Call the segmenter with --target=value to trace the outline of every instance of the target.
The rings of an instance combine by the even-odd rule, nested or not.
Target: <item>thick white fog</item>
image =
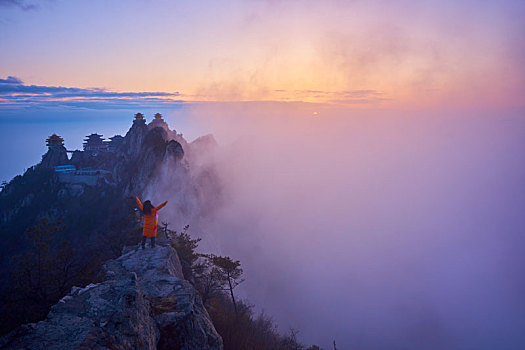
[[[220,144],[215,159],[223,183],[225,200],[213,219],[198,228],[202,250],[228,255],[241,261],[247,279],[238,289],[239,294],[275,318],[281,330],[296,328],[302,341],[329,349],[334,339],[340,349],[492,349],[496,348],[519,349],[525,346],[525,253],[525,195],[525,118],[518,112],[457,111],[409,112],[337,110],[329,107],[274,105],[261,103],[255,107],[251,104],[195,106],[191,116],[203,130],[212,131]]]

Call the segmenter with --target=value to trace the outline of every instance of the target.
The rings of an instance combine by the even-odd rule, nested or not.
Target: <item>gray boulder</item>
[[[23,325],[0,339],[0,348],[5,349],[181,349],[223,349],[222,340],[216,331],[204,306],[199,295],[189,282],[183,279],[181,265],[175,250],[166,244],[143,250],[136,247],[126,247],[122,256],[105,264],[102,271],[104,278],[103,282],[89,285],[84,288],[73,287],[70,293],[60,300],[51,310],[46,319],[35,324]]]

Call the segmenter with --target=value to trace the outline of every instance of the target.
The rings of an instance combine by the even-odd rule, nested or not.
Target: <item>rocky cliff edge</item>
[[[166,244],[143,250],[136,247],[126,247],[119,258],[106,262],[103,268],[104,281],[81,288],[75,287],[53,307],[45,320],[37,323],[23,325],[0,339],[0,348],[5,349],[183,349],[223,349],[222,340],[216,331],[203,305],[200,297],[190,283],[183,279],[181,266],[176,251],[170,246]]]

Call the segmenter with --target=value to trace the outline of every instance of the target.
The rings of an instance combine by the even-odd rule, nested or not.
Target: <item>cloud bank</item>
[[[16,7],[25,11],[38,9],[38,5],[34,3],[22,0],[0,0],[0,6],[11,7]]]
[[[525,121],[520,113],[427,111],[418,113],[355,111],[330,109],[316,110],[311,106],[278,110],[247,104],[236,108],[201,106],[193,114],[212,130],[223,147],[217,161],[228,199],[213,222],[202,230],[204,251],[214,250],[241,260],[247,281],[239,287],[240,293],[276,319],[284,331],[291,327],[300,330],[300,339],[329,349],[334,338],[341,349],[521,349],[525,343],[524,328],[525,261],[522,253],[525,201],[521,195],[525,176],[525,164],[521,151],[524,146]]]
[[[170,93],[168,92],[117,92],[111,91],[101,88],[76,88],[56,86],[26,85],[20,78],[9,76],[5,79],[0,79],[0,108],[5,107],[9,108],[26,107],[57,107],[76,108],[99,109],[126,109],[131,108],[176,107],[181,105],[184,101],[178,98],[181,95],[177,92]]]

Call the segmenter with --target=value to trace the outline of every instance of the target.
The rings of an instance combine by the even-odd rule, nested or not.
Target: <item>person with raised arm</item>
[[[147,199],[143,204],[137,195],[136,199],[139,209],[143,212],[144,216],[143,234],[142,241],[142,249],[146,248],[145,247],[147,237],[151,237],[151,247],[154,248],[155,246],[155,238],[157,234],[158,215],[158,211],[166,205],[167,201],[163,203],[156,207],[153,206],[151,202]]]

